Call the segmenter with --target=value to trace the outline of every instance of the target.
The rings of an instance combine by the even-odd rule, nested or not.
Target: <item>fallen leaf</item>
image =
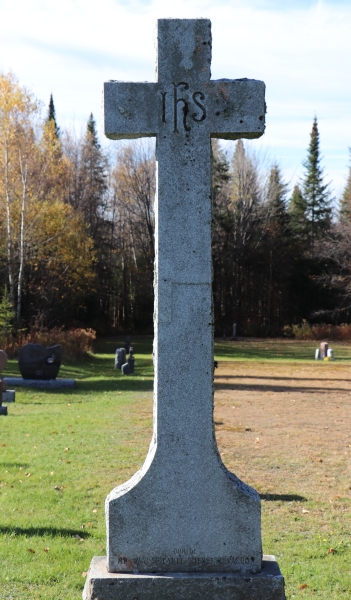
[[[306,584],[302,584],[299,589],[304,589],[308,587],[308,585]]]
[[[320,458],[316,460],[319,462],[321,463],[324,461]]]
[[[69,451],[69,448],[67,446],[65,449],[65,452]]]
[[[43,551],[47,553],[48,551],[49,553],[50,548],[48,547],[46,548],[44,548]]]
[[[337,550],[331,547],[327,552],[327,554],[333,554],[337,553]]]
[[[92,513],[93,511],[93,513],[97,513],[97,509],[93,509]]]
[[[302,509],[302,513],[305,514],[309,513],[311,511],[304,509]]]
[[[35,553],[35,550],[33,549],[28,549],[27,551],[33,554]]]
[[[87,572],[85,571],[82,572],[82,577],[86,577],[87,576]]]
[[[4,443],[3,442],[2,447],[5,447],[7,445]]]
[[[25,473],[26,478],[27,477],[30,477],[31,475],[31,473]]]

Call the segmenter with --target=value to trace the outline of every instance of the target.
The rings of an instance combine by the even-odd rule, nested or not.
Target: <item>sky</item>
[[[167,0],[0,0],[0,71],[5,74],[11,69],[22,85],[30,89],[44,104],[44,114],[52,92],[60,128],[73,127],[79,130],[84,128],[90,113],[94,114],[102,141],[101,114],[101,92],[103,82],[111,79],[131,81],[155,81],[155,26],[157,18],[209,18],[212,22],[212,79],[251,77],[265,81],[267,108],[265,136],[248,144],[272,162],[278,162],[291,189],[303,174],[302,162],[306,157],[314,115],[318,119],[322,160],[326,182],[330,181],[334,197],[339,198],[345,185],[350,163],[351,131],[351,1],[345,0]],[[106,141],[106,145],[112,148],[120,142]],[[225,146],[228,151],[232,149],[228,142]]]

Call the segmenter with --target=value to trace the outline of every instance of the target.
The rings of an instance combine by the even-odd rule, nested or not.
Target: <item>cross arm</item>
[[[110,139],[114,140],[156,136],[158,129],[158,118],[159,108],[156,100],[157,84],[145,82],[137,83],[131,82],[109,81],[104,84],[104,96],[103,100],[104,112],[104,125],[105,135]]]
[[[265,115],[266,111],[265,96],[265,85],[263,81],[248,79],[240,79],[234,80],[223,79],[215,81],[210,81],[207,88],[209,112],[211,115],[211,137],[231,140],[235,140],[241,138],[257,138],[263,135],[265,128]]]

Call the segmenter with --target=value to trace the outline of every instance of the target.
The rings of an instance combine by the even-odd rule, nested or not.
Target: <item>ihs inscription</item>
[[[205,99],[205,95],[202,91],[188,92],[190,88],[189,84],[184,81],[176,83],[172,81],[173,89],[173,101],[167,102],[167,92],[161,92],[162,118],[162,122],[166,123],[170,106],[173,104],[173,131],[178,134],[180,126],[187,132],[191,131],[191,119],[195,122],[201,122],[205,120],[207,115],[206,108],[203,102]],[[179,108],[182,114],[181,119],[179,119]],[[188,91],[187,95],[183,93]]]

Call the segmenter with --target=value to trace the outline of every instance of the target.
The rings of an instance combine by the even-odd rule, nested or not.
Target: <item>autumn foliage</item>
[[[93,345],[96,338],[96,332],[92,329],[73,328],[65,331],[63,328],[57,327],[51,329],[41,328],[37,326],[32,326],[29,332],[19,331],[16,335],[10,334],[3,340],[2,349],[4,349],[9,357],[17,356],[18,349],[28,343],[38,343],[44,346],[50,346],[58,344],[62,345],[63,360],[77,360],[82,358],[89,353],[93,351]]]

